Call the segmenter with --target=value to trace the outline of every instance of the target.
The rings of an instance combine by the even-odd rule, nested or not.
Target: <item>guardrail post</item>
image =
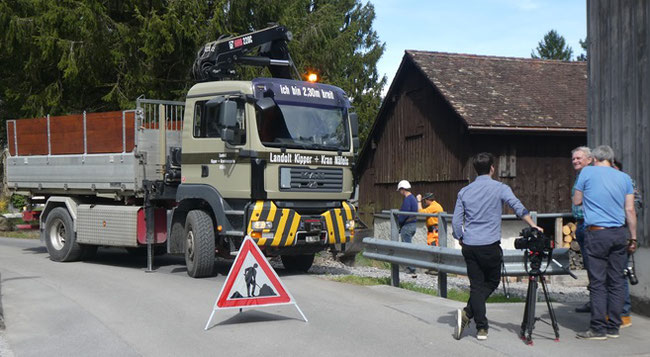
[[[536,225],[537,223],[537,211],[531,211],[530,214],[531,218]]]
[[[438,229],[439,237],[438,241],[440,247],[447,247],[447,219],[443,215],[447,213],[443,212],[438,214]],[[438,271],[438,291],[440,297],[447,298],[447,273],[442,272]]]
[[[397,210],[393,209],[390,212],[391,240],[397,242],[400,240],[399,233],[398,224],[396,214]],[[399,265],[391,262],[391,285],[395,287],[399,287]]]

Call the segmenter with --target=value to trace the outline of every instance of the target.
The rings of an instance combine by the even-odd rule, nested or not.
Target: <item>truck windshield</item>
[[[257,116],[258,132],[262,143],[267,146],[321,150],[349,150],[349,145],[347,123],[345,119],[345,109],[336,107],[320,107],[279,103],[277,109]]]

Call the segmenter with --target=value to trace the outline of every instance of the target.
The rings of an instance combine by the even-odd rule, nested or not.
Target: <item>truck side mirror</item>
[[[222,128],[220,134],[221,138],[226,142],[232,144],[234,140],[235,136],[235,129],[237,125],[237,103],[233,101],[226,100],[219,106],[218,119],[219,126]]]
[[[255,103],[256,108],[260,111],[263,112],[267,112],[273,109],[276,105],[275,101],[271,98],[269,97],[265,97],[260,99]]]
[[[357,113],[350,113],[349,116],[352,133],[352,139],[353,151],[356,152],[358,151],[360,145],[359,138],[359,126],[358,117]]]
[[[208,112],[209,113],[219,106],[219,105],[225,101],[225,97],[223,96],[216,96],[205,103],[205,107]]]
[[[359,128],[358,117],[357,113],[350,113],[349,115],[351,128],[352,130],[352,136],[353,138],[357,138],[359,133]]]
[[[237,123],[237,103],[234,101],[224,101],[219,108],[218,119],[219,125],[225,128],[231,129],[236,127]]]

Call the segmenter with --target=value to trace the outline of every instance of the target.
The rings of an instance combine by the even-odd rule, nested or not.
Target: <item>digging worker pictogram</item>
[[[247,296],[250,297],[254,297],[255,295],[255,289],[257,285],[256,281],[256,277],[257,273],[256,268],[259,266],[256,262],[254,265],[245,269],[244,275],[246,284],[247,292]]]

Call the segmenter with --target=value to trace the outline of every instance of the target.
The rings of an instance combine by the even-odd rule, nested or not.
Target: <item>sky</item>
[[[584,52],[578,41],[586,39],[586,0],[377,0],[369,0],[375,7],[376,17],[373,27],[378,34],[380,41],[386,43],[385,51],[377,66],[379,74],[385,74],[388,80],[384,90],[385,94],[401,62],[405,49],[484,55],[528,58],[546,33],[552,29],[556,30],[573,50],[573,58]]]

